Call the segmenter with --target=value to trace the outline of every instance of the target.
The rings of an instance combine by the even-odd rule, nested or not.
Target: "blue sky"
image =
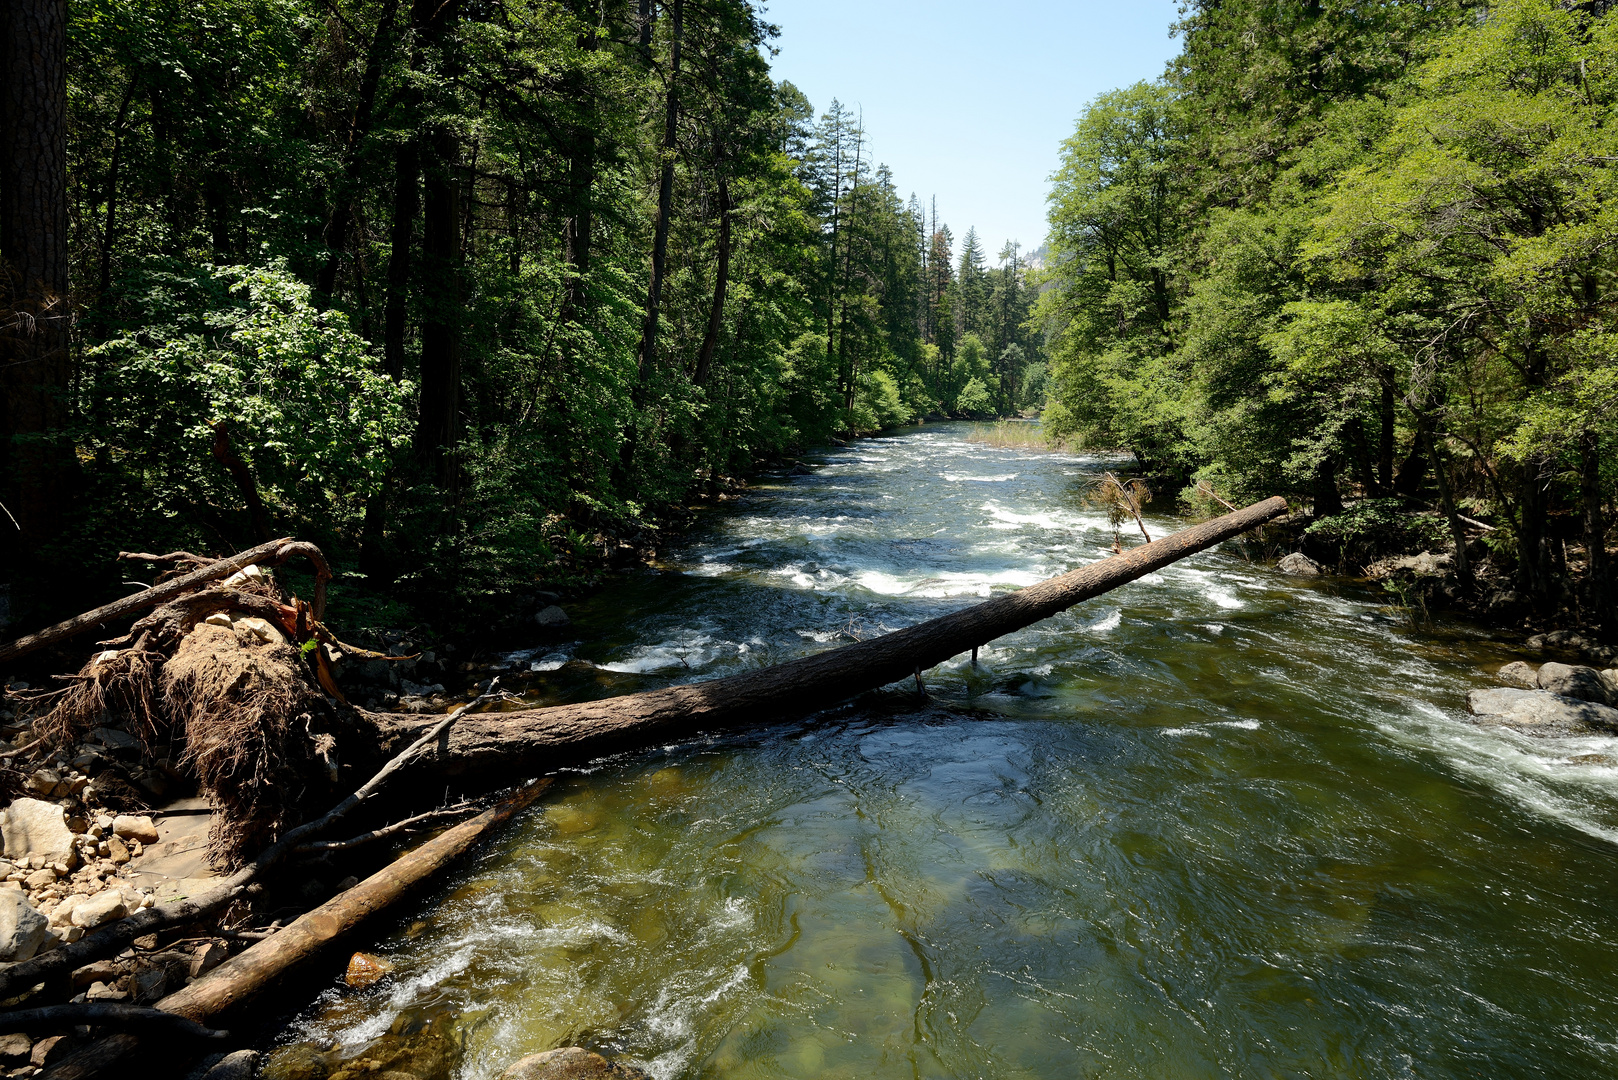
[[[1167,32],[1177,15],[1178,0],[1017,0],[973,4],[941,0],[767,0],[767,18],[781,28],[773,72],[797,85],[820,113],[836,98],[863,115],[876,160],[890,165],[901,194],[915,193],[925,202],[937,194],[939,214],[958,240],[974,225],[991,263],[1006,239],[1015,238],[1031,251],[1045,235],[1045,197],[1060,148],[1085,104],[1103,91],[1159,76],[1179,45]]]

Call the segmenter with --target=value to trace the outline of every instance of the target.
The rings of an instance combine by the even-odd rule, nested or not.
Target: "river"
[[[899,684],[823,715],[626,755],[565,774],[556,791],[381,936],[397,974],[366,992],[327,990],[283,1034],[354,1056],[380,1036],[434,1020],[463,1046],[455,1078],[489,1080],[523,1054],[579,1042],[672,1078],[812,1078],[1596,1077],[1618,1070],[1618,746],[1613,739],[1535,740],[1466,723],[1463,698],[1515,653],[1508,637],[1458,623],[1423,625],[1352,582],[1287,578],[1228,543],[1103,597],[924,674],[927,699]],[[1103,514],[1085,507],[1084,489],[1110,460],[972,444],[968,425],[933,425],[819,454],[813,475],[765,479],[664,555],[574,608],[576,643],[510,659],[534,672],[539,699],[574,700],[723,675],[893,630],[1106,556],[1113,537]],[[1178,527],[1164,498],[1146,521],[1154,536]]]

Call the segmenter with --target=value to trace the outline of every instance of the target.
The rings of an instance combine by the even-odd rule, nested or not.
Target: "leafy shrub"
[[[1341,562],[1366,562],[1384,555],[1415,553],[1425,550],[1445,550],[1447,546],[1447,531],[1441,519],[1410,513],[1399,499],[1362,500],[1340,513],[1315,522],[1305,530],[1306,534],[1334,549]]]
[[[321,536],[356,534],[368,499],[379,490],[397,452],[408,443],[406,406],[412,387],[391,381],[342,313],[315,309],[308,288],[277,263],[269,266],[188,267],[166,262],[148,264],[125,276],[107,308],[98,313],[108,333],[88,350],[80,396],[81,456],[90,458],[93,481],[108,492],[107,504],[134,509],[136,520],[123,522],[127,542],[184,541],[191,532],[208,549],[248,539],[242,492],[213,453],[216,422],[222,422],[235,452],[248,463],[276,532]]]

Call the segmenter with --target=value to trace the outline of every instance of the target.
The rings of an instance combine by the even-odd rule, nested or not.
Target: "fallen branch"
[[[294,966],[316,955],[329,943],[394,902],[469,850],[479,840],[531,804],[552,782],[547,778],[529,783],[488,810],[419,847],[220,966],[207,975],[156,1003],[158,1009],[197,1021],[216,1015],[256,994]],[[40,1080],[81,1080],[95,1075],[139,1045],[138,1037],[124,1033],[83,1048],[46,1073]]]
[[[332,576],[323,554],[314,544],[283,538],[210,563],[192,572],[123,598],[0,647],[0,664],[34,650],[167,602],[211,581],[226,577],[251,564],[275,566],[299,554],[309,558],[316,569],[316,590],[313,608],[317,620],[323,616],[326,583]]]
[[[57,1027],[85,1024],[125,1027],[137,1026],[160,1029],[171,1033],[202,1039],[217,1040],[229,1038],[229,1031],[210,1029],[189,1018],[165,1010],[120,1003],[87,1002],[9,1011],[0,1015],[0,1032],[26,1032],[36,1028]]]
[[[451,733],[436,764],[441,774],[535,772],[630,745],[678,738],[729,725],[774,721],[817,711],[866,691],[898,681],[1111,590],[1286,513],[1285,499],[1276,497],[1104,559],[1030,587],[888,634],[749,673],[615,698],[468,718]],[[421,720],[408,714],[365,714],[378,728],[381,739],[410,737],[420,730]]]
[[[468,804],[426,812],[344,840],[332,841],[315,841],[301,845],[296,850],[296,854],[323,854],[350,849],[425,827],[428,823],[451,817],[460,817],[475,810],[474,806]]]
[[[236,898],[261,872],[281,861],[309,837],[331,826],[376,792],[383,782],[417,757],[424,748],[470,710],[504,695],[491,691],[456,710],[388,762],[371,779],[320,818],[288,831],[245,866],[198,895],[155,905],[89,933],[77,942],[69,943],[25,961],[0,968],[0,1000],[17,995],[56,972],[77,967],[121,950],[136,938],[166,927],[201,919]]]

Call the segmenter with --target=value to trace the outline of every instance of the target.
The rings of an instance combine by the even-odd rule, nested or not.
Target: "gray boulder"
[[[1537,670],[1530,664],[1520,661],[1507,664],[1496,673],[1497,680],[1511,686],[1526,689],[1535,689],[1539,687]]]
[[[0,834],[4,838],[4,856],[13,860],[40,855],[50,862],[62,861],[74,848],[74,836],[67,824],[63,808],[57,804],[29,798],[20,798],[13,801],[0,816]]]
[[[33,907],[21,890],[0,890],[0,962],[19,962],[32,958],[49,936],[49,923],[45,916]]]
[[[1531,734],[1551,736],[1560,735],[1618,734],[1618,710],[1604,705],[1538,690],[1499,688],[1472,691],[1468,696],[1469,710],[1485,722],[1507,725]]]
[[[1284,573],[1297,576],[1314,577],[1318,576],[1322,573],[1320,565],[1301,552],[1294,552],[1283,557],[1277,564],[1277,569]]]
[[[1612,704],[1610,693],[1599,671],[1593,668],[1551,662],[1543,665],[1537,675],[1538,688],[1564,696],[1606,705]]]
[[[534,621],[539,627],[547,629],[560,629],[570,624],[570,619],[564,610],[559,606],[552,604],[539,611],[534,617]]]

